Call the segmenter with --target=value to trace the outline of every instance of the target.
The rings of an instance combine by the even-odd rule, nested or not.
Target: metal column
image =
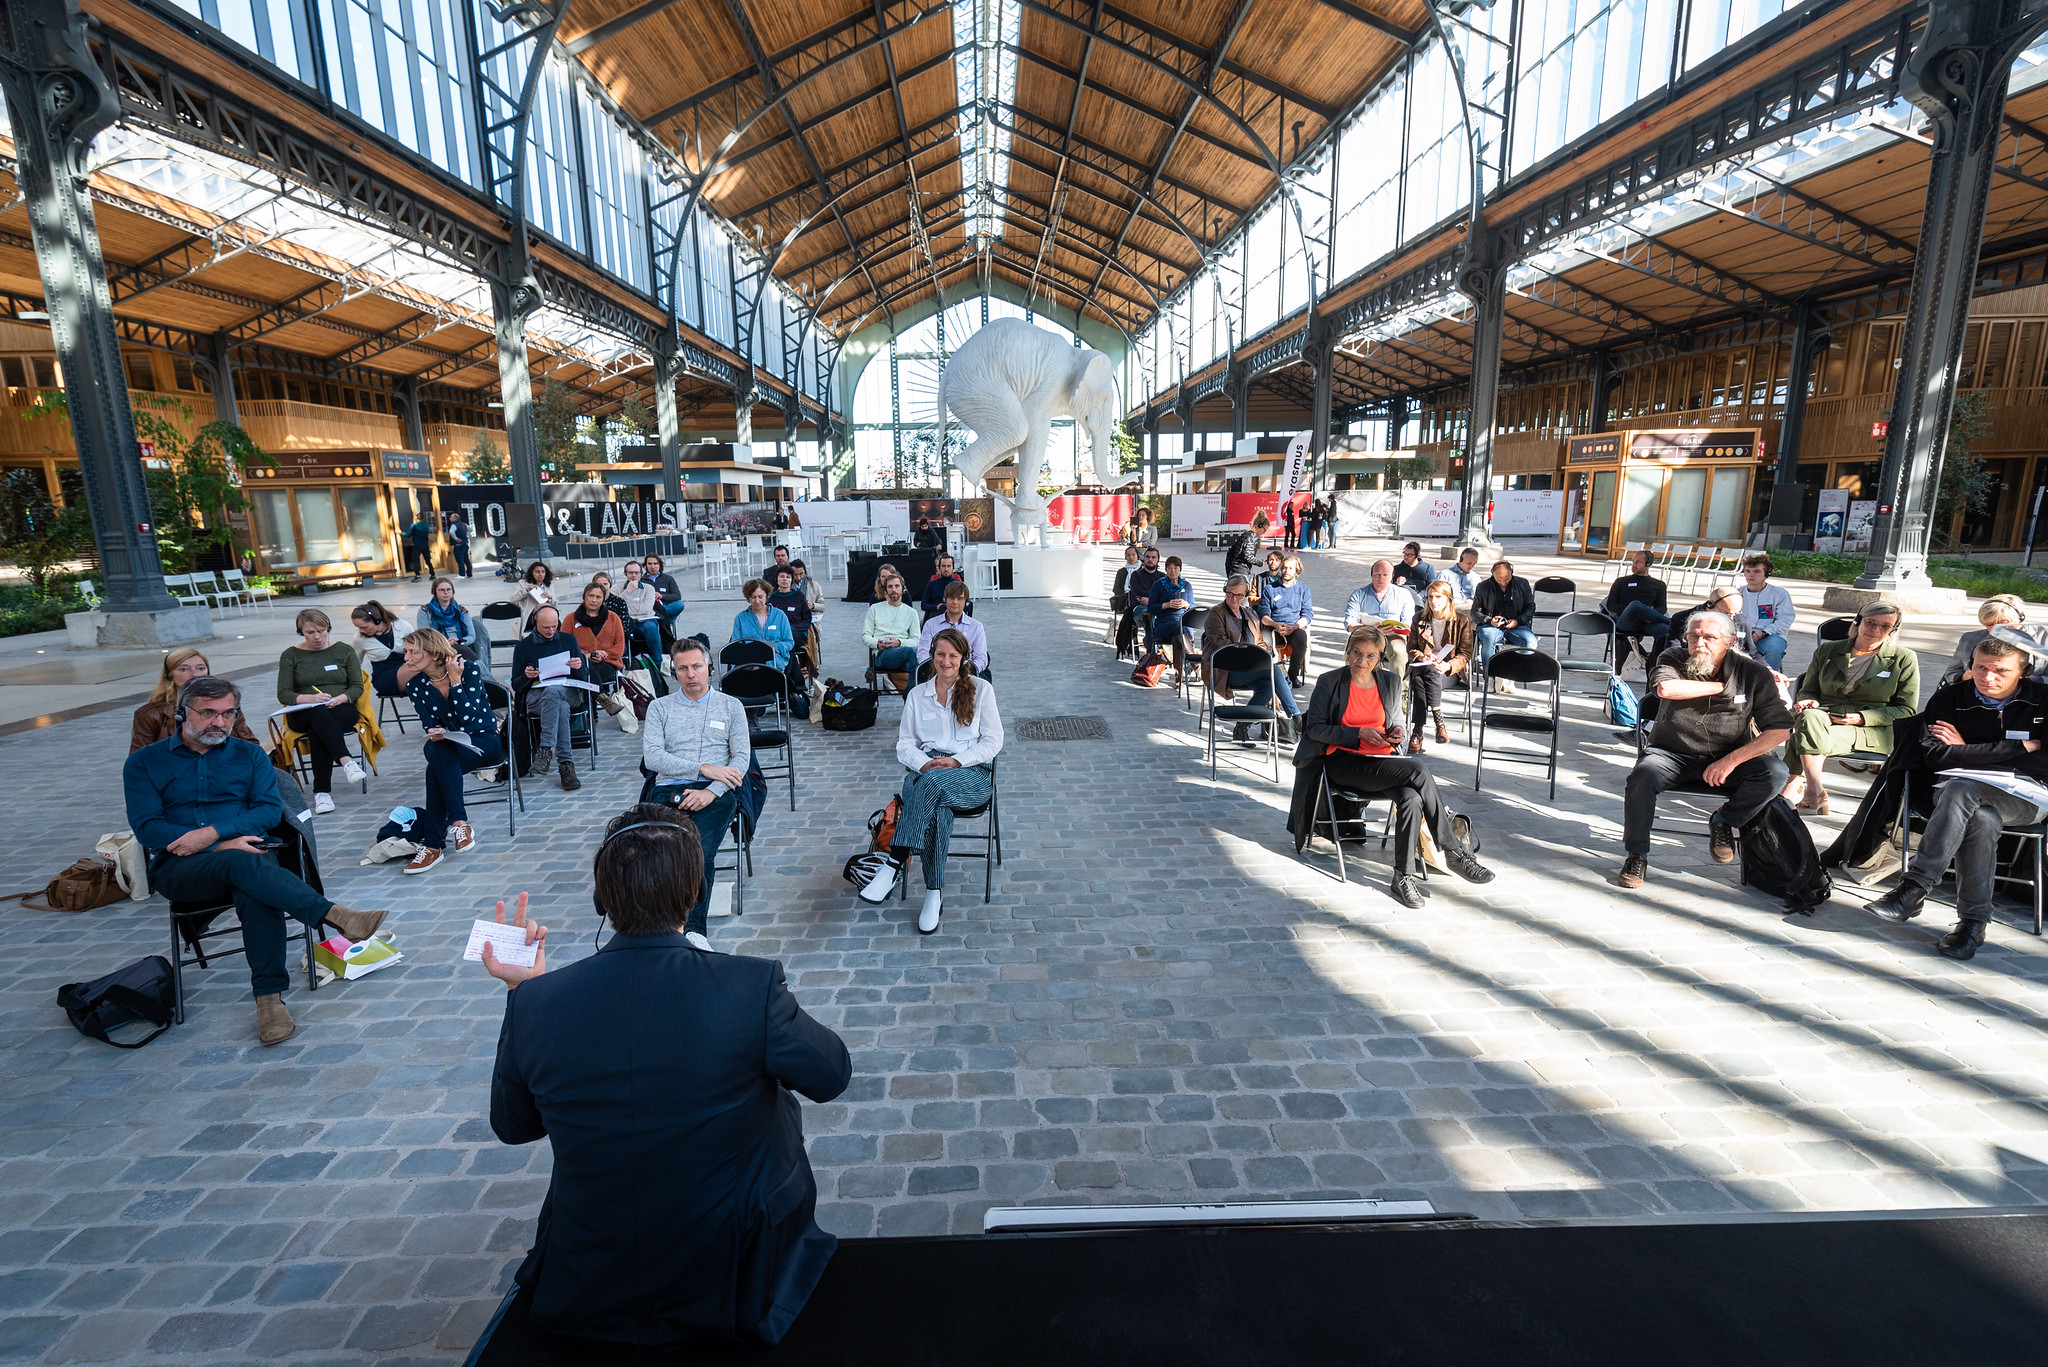
[[[1493,546],[1487,523],[1487,511],[1491,496],[1492,456],[1505,308],[1505,270],[1492,253],[1492,243],[1483,237],[1477,241],[1460,270],[1458,289],[1473,302],[1472,366],[1465,456],[1461,524],[1457,539],[1461,546]]]
[[[2011,67],[2016,56],[2048,23],[2048,7],[1995,0],[1933,0],[1924,37],[1909,62],[1903,93],[1930,117],[1933,138],[1928,192],[1908,301],[1901,361],[1879,486],[1879,504],[1869,559],[1855,587],[1891,591],[1929,586],[1925,568],[1966,323],[1972,298]]]
[[[1224,391],[1230,403],[1232,428],[1232,454],[1236,454],[1236,446],[1247,436],[1250,377],[1242,363],[1233,363],[1229,368],[1224,383]]]
[[[664,497],[679,502],[683,499],[681,459],[681,440],[674,388],[682,370],[682,361],[673,332],[664,336],[667,345],[655,353],[653,370],[656,428],[662,468]]]
[[[537,433],[533,408],[533,395],[526,339],[526,321],[542,302],[541,290],[529,272],[512,282],[490,281],[495,340],[512,481],[517,502],[539,504],[542,498]],[[524,240],[523,222],[515,234]],[[545,545],[539,549],[539,558],[546,559]]]
[[[211,335],[205,360],[207,369],[211,372],[212,394],[215,419],[240,426],[238,405],[233,376],[232,341],[226,332],[217,332]]]
[[[408,376],[401,379],[396,384],[395,389],[403,420],[407,449],[424,453],[426,446],[421,408],[420,387],[417,377]]]
[[[1798,480],[1797,467],[1814,361],[1830,335],[1824,322],[1810,309],[1799,309],[1794,317],[1786,395],[1767,521],[1772,540],[1784,549],[1794,549],[1788,539],[1798,535],[1802,522],[1804,487]]]
[[[1328,453],[1331,422],[1335,337],[1328,321],[1311,313],[1301,354],[1312,370],[1310,442],[1307,458],[1309,491],[1321,491],[1329,488]]]
[[[88,49],[84,17],[74,0],[8,0],[0,42],[0,86],[4,86],[24,199],[56,351],[64,376],[71,425],[104,581],[104,609],[109,618],[101,644],[142,644],[212,635],[206,609],[181,608],[167,591],[133,420],[96,223],[86,183],[85,163],[92,141],[119,118],[117,100]]]

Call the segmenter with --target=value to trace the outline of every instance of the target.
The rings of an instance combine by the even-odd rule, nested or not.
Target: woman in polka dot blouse
[[[425,873],[450,853],[464,853],[476,843],[463,798],[464,773],[505,763],[496,718],[479,677],[466,675],[463,661],[443,633],[427,627],[407,635],[403,641],[405,661],[398,674],[425,730],[426,792],[419,850],[403,871],[408,874]],[[467,733],[468,745],[449,739],[448,733]]]

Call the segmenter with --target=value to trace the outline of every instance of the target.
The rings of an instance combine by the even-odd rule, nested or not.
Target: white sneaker
[[[348,783],[360,785],[367,781],[367,775],[361,764],[352,757],[344,761],[339,767],[344,778]]]
[[[335,804],[330,794],[325,792],[316,792],[313,798],[313,809],[316,814],[327,814],[335,811]]]
[[[686,941],[694,948],[704,952],[712,952],[712,947],[706,936],[699,932],[686,932],[685,937]]]
[[[920,934],[929,934],[935,932],[940,923],[942,895],[939,890],[927,890],[917,923]]]
[[[878,863],[865,886],[861,890],[859,895],[863,900],[877,904],[885,901],[893,887],[898,872],[892,862],[883,861]]]

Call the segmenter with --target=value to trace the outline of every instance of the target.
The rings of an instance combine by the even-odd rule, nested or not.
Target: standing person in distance
[[[418,582],[431,567],[431,539],[432,529],[427,517],[426,509],[422,507],[417,510],[414,519],[408,528],[408,559],[411,563],[413,581]]]
[[[896,749],[897,757],[909,772],[901,788],[902,807],[888,861],[878,865],[859,895],[873,904],[885,900],[898,874],[906,870],[912,849],[921,853],[926,894],[916,923],[921,934],[934,933],[940,922],[946,860],[955,813],[979,808],[991,799],[994,762],[1002,747],[1004,736],[992,685],[965,672],[969,644],[957,628],[939,630],[931,645],[934,677],[913,689],[905,701]]]
[[[1270,525],[1267,514],[1262,509],[1255,512],[1247,529],[1233,538],[1225,553],[1224,574],[1226,579],[1241,574],[1249,583],[1257,573],[1263,542]]]
[[[459,509],[447,515],[446,532],[457,572],[463,579],[473,577],[470,547],[472,533],[464,514]]]

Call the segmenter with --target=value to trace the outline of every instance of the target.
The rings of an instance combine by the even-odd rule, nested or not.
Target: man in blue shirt
[[[356,911],[336,905],[273,860],[261,845],[285,816],[274,768],[261,746],[230,734],[240,711],[241,689],[225,679],[206,676],[189,681],[178,693],[178,733],[133,752],[126,761],[123,777],[128,824],[152,853],[151,886],[172,901],[211,904],[232,900],[239,915],[256,1003],[260,1044],[273,1045],[290,1037],[296,1028],[280,997],[290,984],[285,958],[287,916],[317,930],[325,921],[352,941],[368,940],[388,913]]]
[[[1303,686],[1308,652],[1308,629],[1313,620],[1313,605],[1309,586],[1300,579],[1303,566],[1298,557],[1290,554],[1283,560],[1279,578],[1267,578],[1257,606],[1262,626],[1275,634],[1276,642],[1284,642],[1290,648],[1289,685],[1298,691]]]
[[[1461,551],[1453,567],[1444,573],[1454,587],[1456,608],[1469,613],[1470,604],[1483,578],[1477,571],[1478,552],[1470,547]]]
[[[1392,582],[1408,590],[1419,604],[1436,576],[1433,568],[1421,560],[1421,546],[1412,540],[1403,547],[1401,563],[1392,567]]]
[[[1148,593],[1147,645],[1152,646],[1171,641],[1177,670],[1185,674],[1185,614],[1194,607],[1194,595],[1191,585],[1182,577],[1183,563],[1179,556],[1166,558],[1163,576],[1151,583]]]

